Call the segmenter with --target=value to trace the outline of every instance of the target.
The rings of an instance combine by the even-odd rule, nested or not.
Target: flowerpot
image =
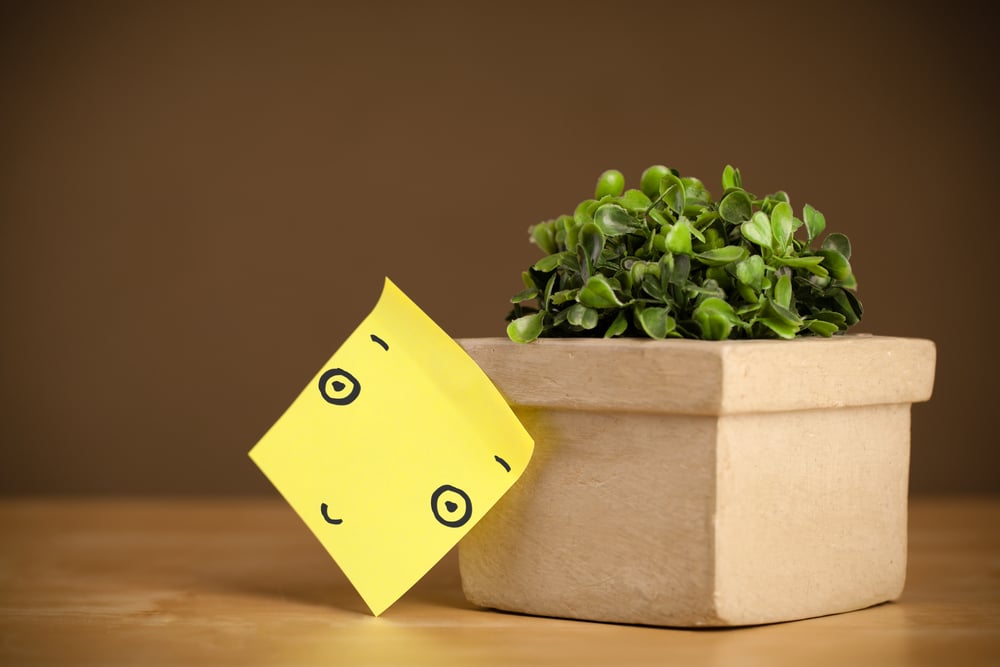
[[[535,454],[522,478],[460,543],[460,570],[465,597],[480,606],[547,616],[667,626],[732,626],[784,621],[853,610],[896,598],[903,589],[906,564],[907,498],[911,403],[931,397],[936,349],[928,340],[854,335],[822,339],[727,341],[608,339],[543,339],[523,346],[503,339],[468,339],[459,341],[497,385],[535,440]]]

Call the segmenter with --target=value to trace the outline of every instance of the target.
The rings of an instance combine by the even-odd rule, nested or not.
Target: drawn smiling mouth
[[[320,509],[322,516],[326,522],[335,525],[339,525],[343,523],[343,519],[337,518],[331,518],[328,513],[328,506],[325,502],[320,505]]]

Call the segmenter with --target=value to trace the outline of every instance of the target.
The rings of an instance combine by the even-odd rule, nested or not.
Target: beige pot
[[[523,346],[501,339],[468,339],[459,341],[498,386],[535,440],[535,454],[522,478],[460,543],[460,567],[465,596],[479,606],[548,616],[668,626],[727,626],[777,622],[853,610],[896,598],[903,589],[906,564],[906,522],[911,403],[930,398],[935,366],[935,344],[926,340],[865,336],[785,341],[732,341],[547,339]]]

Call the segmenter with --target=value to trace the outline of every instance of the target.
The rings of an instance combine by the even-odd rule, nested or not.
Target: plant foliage
[[[846,235],[833,233],[818,242],[826,227],[824,215],[807,204],[796,218],[787,194],[781,191],[759,198],[743,189],[740,171],[727,165],[722,174],[723,193],[716,202],[698,178],[682,177],[677,171],[658,164],[642,172],[639,189],[626,189],[623,175],[612,169],[599,176],[594,198],[582,201],[572,213],[530,227],[530,239],[547,254],[522,274],[526,289],[513,297],[507,332],[512,341],[529,342],[541,336],[646,336],[658,339],[673,337],[719,340],[734,338],[790,338],[808,334],[831,336],[860,321],[863,307],[855,294],[857,284],[850,265],[851,247]]]

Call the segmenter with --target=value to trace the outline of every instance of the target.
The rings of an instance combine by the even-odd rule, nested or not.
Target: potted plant
[[[727,626],[783,621],[857,609],[898,597],[905,578],[910,404],[931,397],[936,350],[930,340],[842,334],[862,317],[847,236],[826,234],[824,216],[807,204],[797,218],[784,191],[758,198],[744,189],[739,171],[727,166],[722,175],[723,194],[715,200],[700,181],[658,165],[642,173],[639,189],[625,190],[621,172],[607,171],[599,177],[594,198],[581,202],[573,213],[531,227],[530,236],[546,255],[524,273],[525,290],[514,297],[507,339],[470,339],[459,341],[501,390],[537,443],[525,475],[460,544],[460,570],[466,598],[481,606],[549,616],[670,626]]]

